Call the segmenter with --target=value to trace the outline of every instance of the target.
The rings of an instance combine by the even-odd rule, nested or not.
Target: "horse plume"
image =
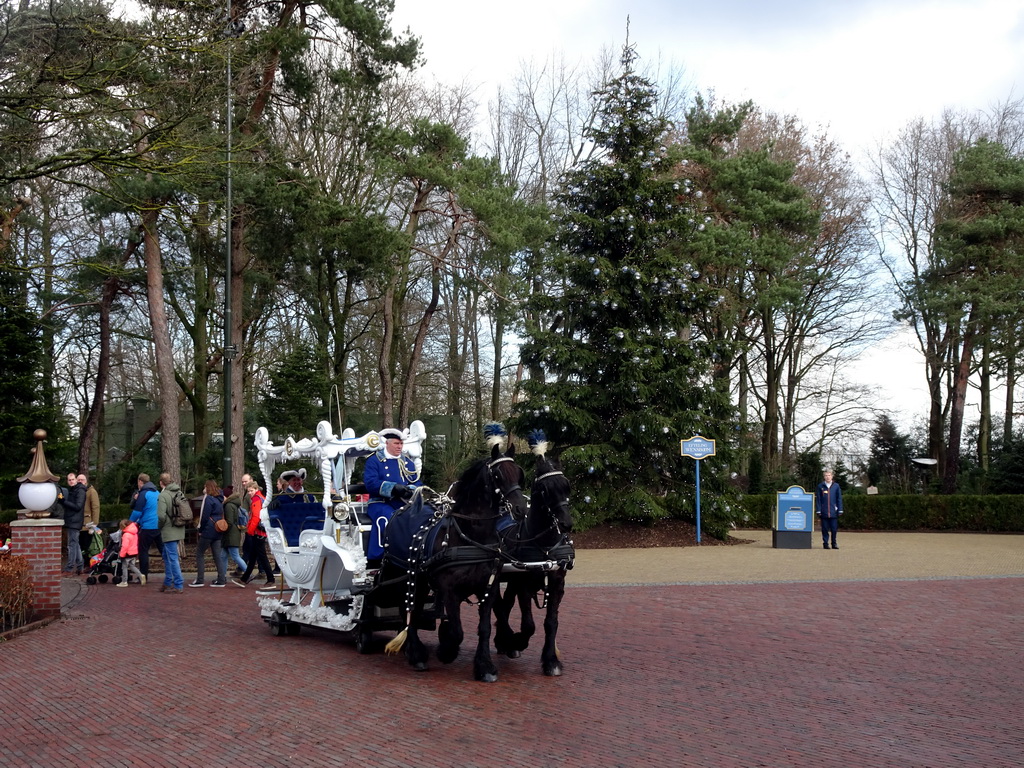
[[[535,429],[528,434],[527,439],[531,452],[540,457],[544,457],[545,454],[550,445],[543,430],[539,429]]]
[[[496,445],[503,449],[507,440],[508,434],[503,424],[496,422],[489,422],[484,427],[484,435],[486,444],[489,450]]]

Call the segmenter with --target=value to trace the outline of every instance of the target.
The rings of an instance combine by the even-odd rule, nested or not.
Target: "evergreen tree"
[[[6,264],[0,264],[0,402],[4,403],[0,411],[0,474],[4,479],[4,497],[1,503],[4,507],[13,502],[16,495],[16,484],[9,481],[25,472],[31,463],[32,434],[35,429],[42,428],[54,434],[53,413],[46,413],[39,407],[41,350],[39,324],[27,307],[25,295],[26,288],[23,276]]]
[[[680,182],[682,157],[668,144],[670,125],[657,114],[657,93],[652,83],[634,72],[635,51],[627,46],[621,59],[622,73],[598,91],[598,118],[588,137],[599,151],[567,175],[558,198],[558,233],[552,243],[550,293],[530,300],[543,322],[523,347],[524,364],[531,370],[545,372],[524,382],[525,400],[518,405],[513,423],[518,432],[541,426],[563,450],[562,461],[575,483],[576,514],[584,525],[608,519],[651,521],[668,516],[694,516],[694,460],[680,456],[679,441],[698,433],[717,440],[718,455],[702,464],[702,524],[713,535],[723,535],[731,518],[727,502],[711,491],[722,475],[713,471],[726,461],[725,427],[731,428],[732,414],[727,395],[711,385],[716,344],[695,331],[693,317],[717,300],[689,260],[690,241],[700,219],[686,185]]]
[[[258,411],[260,423],[268,428],[273,436],[285,437],[289,435],[299,438],[312,435],[319,421],[329,418],[329,395],[330,383],[323,367],[317,360],[316,356],[308,347],[297,345],[285,355],[281,362],[270,371],[268,390],[263,398]]]
[[[867,469],[870,484],[878,487],[882,492],[895,493],[907,493],[911,490],[913,478],[913,466],[911,461],[914,451],[910,436],[899,432],[896,425],[888,415],[882,414],[877,419],[875,428],[872,434],[870,449],[870,457]]]

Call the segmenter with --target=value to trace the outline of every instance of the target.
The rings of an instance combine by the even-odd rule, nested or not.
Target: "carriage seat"
[[[271,526],[281,529],[289,547],[298,547],[301,531],[313,528],[321,530],[325,519],[324,507],[318,502],[292,502],[267,510]]]

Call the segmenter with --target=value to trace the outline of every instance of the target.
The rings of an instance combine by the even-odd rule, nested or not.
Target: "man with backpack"
[[[181,519],[180,503],[176,503],[178,497],[183,497],[179,485],[173,482],[169,473],[165,472],[160,475],[159,480],[161,489],[157,498],[157,517],[159,528],[159,537],[163,544],[163,556],[165,567],[165,577],[159,591],[181,594],[184,586],[180,563],[187,521]]]

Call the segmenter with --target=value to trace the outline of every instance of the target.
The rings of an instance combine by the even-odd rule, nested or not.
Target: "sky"
[[[732,103],[749,99],[765,110],[797,117],[815,132],[825,131],[860,163],[914,118],[936,119],[945,108],[983,110],[1003,101],[1024,97],[1024,0],[622,0],[520,0],[510,4],[473,0],[395,0],[393,25],[397,32],[408,28],[421,39],[426,75],[441,82],[473,84],[484,104],[500,85],[509,86],[524,62],[542,63],[552,56],[564,56],[569,64],[591,62],[604,48],[618,54],[625,41],[628,16],[630,40],[644,63],[679,66],[688,85]],[[903,333],[874,348],[852,374],[859,382],[879,387],[879,406],[888,409],[905,429],[928,412],[922,360],[909,333]]]

